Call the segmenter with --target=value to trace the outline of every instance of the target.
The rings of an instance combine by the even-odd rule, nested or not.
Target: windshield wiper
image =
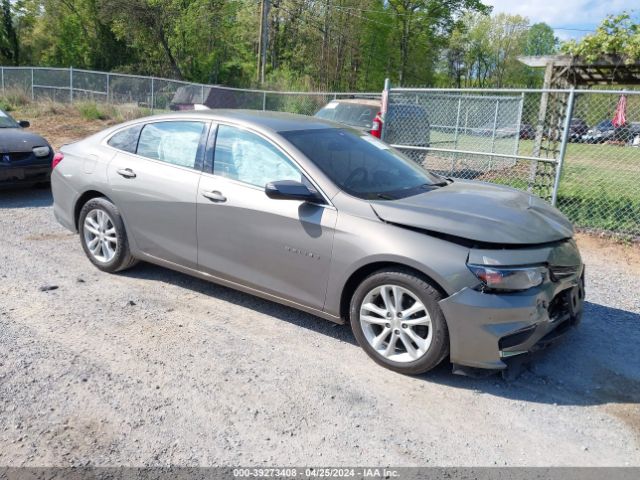
[[[383,200],[395,200],[395,198],[389,195],[383,193],[380,193],[376,194],[376,197]]]
[[[423,188],[426,189],[433,187],[443,187],[449,185],[449,183],[448,181],[444,181],[442,182],[430,183],[426,183],[420,186]]]

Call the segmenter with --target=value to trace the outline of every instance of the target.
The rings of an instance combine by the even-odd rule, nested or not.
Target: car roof
[[[198,117],[215,121],[222,121],[226,120],[234,123],[238,123],[261,128],[275,132],[335,128],[344,128],[344,125],[326,120],[304,115],[280,112],[234,109],[213,109],[209,110],[187,111],[175,112],[148,117],[148,119],[179,119],[183,117]]]
[[[329,102],[330,104],[337,103],[356,104],[360,105],[373,106],[381,107],[381,99],[375,99],[357,98],[355,99],[336,99]]]

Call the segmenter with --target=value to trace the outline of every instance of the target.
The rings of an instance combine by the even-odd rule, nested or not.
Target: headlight
[[[42,146],[40,147],[34,147],[33,149],[33,153],[34,153],[36,157],[44,157],[48,156],[50,152],[50,148],[47,146]]]
[[[476,277],[483,283],[483,287],[488,290],[513,291],[520,291],[535,287],[543,283],[547,275],[548,271],[546,267],[537,266],[533,267],[507,268],[492,266],[468,264],[467,266]]]

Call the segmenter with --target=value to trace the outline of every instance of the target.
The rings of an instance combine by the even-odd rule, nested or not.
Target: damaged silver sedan
[[[62,225],[78,233],[87,258],[99,269],[111,273],[131,267],[140,259],[276,301],[339,323],[349,322],[360,345],[375,362],[403,374],[417,374],[430,370],[448,357],[457,373],[472,368],[504,370],[510,358],[519,358],[552,342],[580,320],[584,295],[584,270],[569,221],[558,211],[538,198],[513,189],[484,183],[447,179],[425,171],[386,144],[362,132],[319,119],[279,113],[216,110],[159,115],[122,124],[63,148],[54,160],[52,182],[55,215]]]

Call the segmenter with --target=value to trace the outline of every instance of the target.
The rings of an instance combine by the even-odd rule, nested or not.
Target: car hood
[[[372,207],[381,220],[391,223],[431,231],[475,241],[497,244],[520,245],[546,243],[565,239],[573,236],[573,227],[567,218],[556,209],[539,198],[511,188],[479,182],[463,181],[456,181],[446,186],[404,199],[391,201],[371,201]]]
[[[29,152],[33,147],[42,146],[49,146],[48,142],[41,136],[33,133],[27,132],[20,128],[0,128],[0,153],[19,152]]]

